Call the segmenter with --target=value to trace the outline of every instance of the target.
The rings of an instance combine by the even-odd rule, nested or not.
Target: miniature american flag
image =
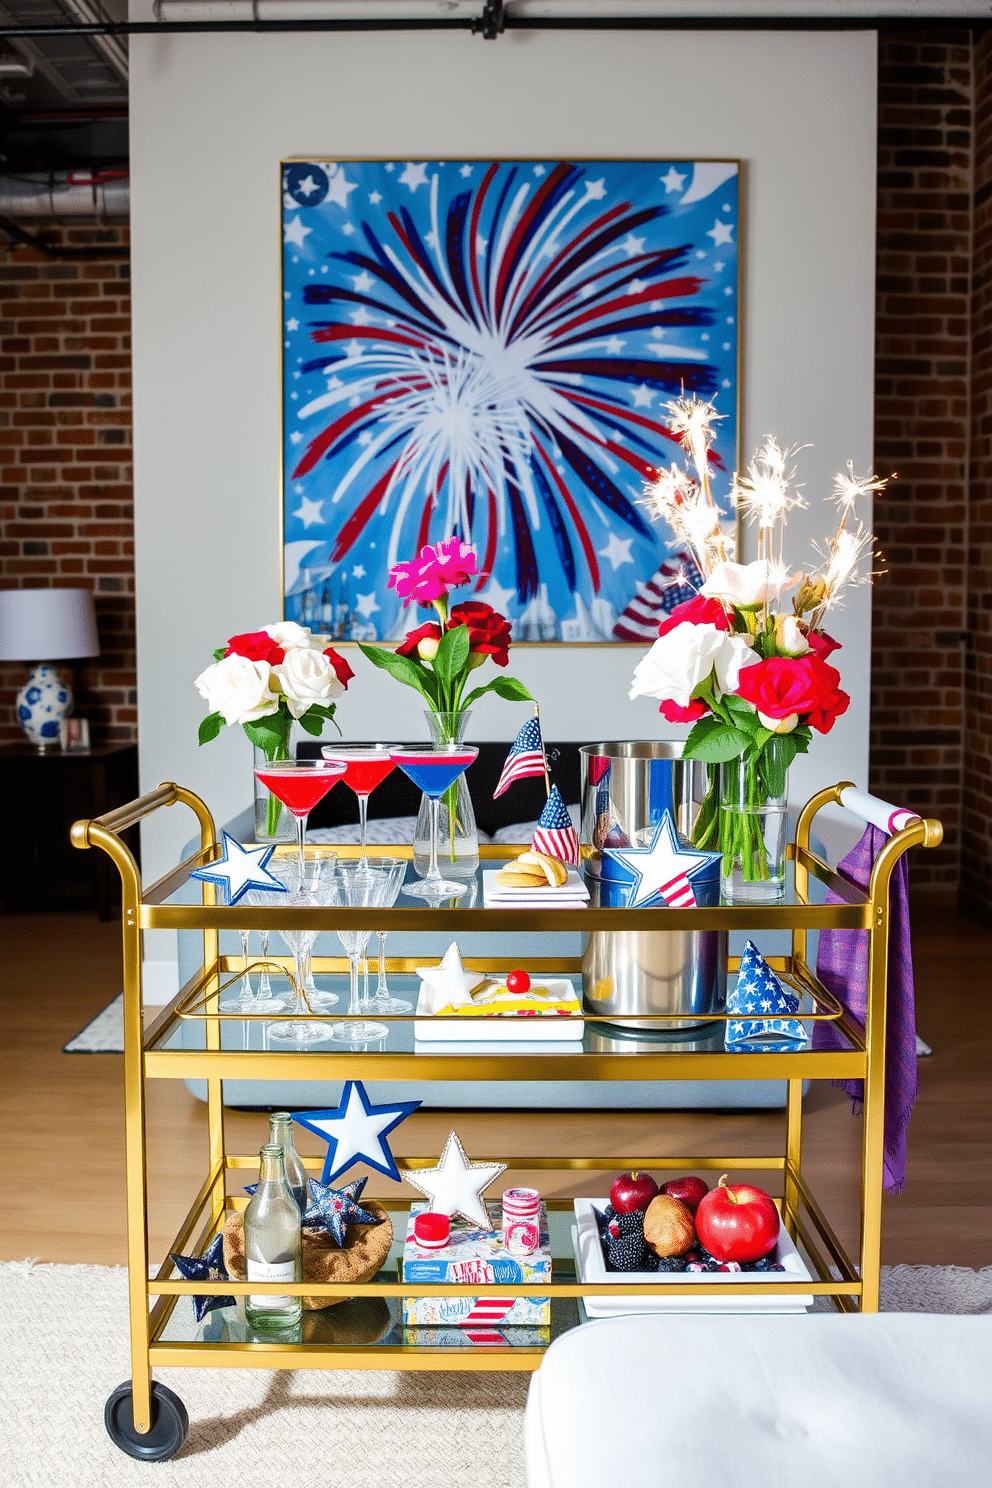
[[[514,780],[532,776],[542,776],[545,772],[545,759],[539,721],[535,716],[523,725],[511,746],[502,770],[493,798],[499,797]]]
[[[558,788],[553,786],[532,838],[532,849],[566,863],[577,866],[579,861],[578,837]]]
[[[668,556],[650,581],[637,584],[637,592],[615,624],[613,634],[618,639],[631,642],[652,642],[656,639],[659,625],[676,606],[694,597],[703,580],[703,576],[691,553],[684,549]]]

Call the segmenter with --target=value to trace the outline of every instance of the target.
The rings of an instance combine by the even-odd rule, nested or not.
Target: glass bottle
[[[283,1148],[285,1178],[302,1215],[310,1205],[308,1179],[305,1167],[295,1148],[292,1118],[289,1112],[278,1112],[270,1114],[270,1125],[269,1144]]]
[[[244,1233],[247,1281],[299,1283],[302,1279],[302,1237],[300,1208],[287,1185],[282,1146],[271,1144],[261,1147],[259,1183],[244,1213]],[[251,1294],[246,1299],[246,1320],[250,1327],[276,1329],[292,1327],[300,1322],[303,1300],[297,1295]]]

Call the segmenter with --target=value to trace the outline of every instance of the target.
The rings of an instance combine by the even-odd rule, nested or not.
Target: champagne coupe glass
[[[297,1046],[326,1041],[330,1035],[326,1025],[306,1018],[309,1008],[304,994],[306,954],[319,932],[316,928],[301,930],[282,929],[278,932],[293,954],[296,974],[294,1001],[290,1010],[294,1016],[292,1021],[272,1023],[268,1027],[268,1042],[290,1043]],[[283,901],[285,907],[310,907],[335,903],[334,859],[325,858],[304,859],[304,871],[301,877],[298,871],[298,862],[290,857],[270,862],[270,870],[288,886],[289,897]]]
[[[366,872],[370,869],[367,853],[367,818],[368,800],[371,793],[396,768],[389,754],[389,745],[379,745],[371,747],[326,745],[321,749],[324,759],[344,767],[344,783],[357,795],[359,810],[361,851],[359,861],[361,871]]]
[[[311,810],[344,775],[345,767],[329,760],[309,758],[305,759],[269,761],[255,769],[255,775],[278,799],[288,806],[297,823],[299,878],[301,885],[305,877],[304,844],[307,819]]]
[[[413,1010],[413,1003],[390,995],[386,979],[384,950],[388,932],[376,931],[379,945],[378,978],[375,995],[366,1003],[369,1011],[381,1013],[405,1013]],[[392,907],[395,903],[405,878],[408,859],[380,858],[375,860],[375,867],[387,874],[387,884],[383,907]]]
[[[466,884],[443,879],[439,873],[437,858],[439,801],[446,791],[477,757],[478,749],[474,746],[459,746],[445,751],[424,749],[411,746],[390,749],[390,758],[429,799],[431,827],[431,855],[428,873],[421,883],[406,887],[403,892],[409,896],[429,899],[461,896],[466,893]]]
[[[366,948],[371,934],[371,929],[341,929],[336,932],[350,963],[350,996],[347,1021],[333,1024],[330,1035],[332,1041],[356,1047],[386,1037],[389,1031],[386,1025],[357,1017],[363,1008],[359,998],[358,963]],[[338,895],[336,902],[341,906],[359,909],[380,908],[384,906],[389,876],[370,867],[363,872],[359,861],[353,867],[344,865],[335,885]]]

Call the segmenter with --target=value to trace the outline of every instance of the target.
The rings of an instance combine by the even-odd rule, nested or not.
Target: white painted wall
[[[848,457],[863,472],[871,456],[875,171],[875,35],[510,33],[497,42],[440,34],[135,37],[130,45],[138,654],[141,787],[175,779],[202,793],[221,822],[249,801],[250,750],[237,728],[198,751],[195,732],[204,707],[191,682],[226,636],[279,617],[280,159],[303,155],[415,158],[544,156],[742,157],[745,165],[744,455],[767,434],[813,446],[802,459],[812,509],[789,526],[796,556],[831,522],[821,499]],[[636,649],[516,649],[511,667],[540,699],[548,738],[650,737],[672,733],[647,700],[626,700]],[[870,602],[861,589],[834,624],[851,710],[793,771],[795,797],[841,777],[866,785]],[[352,653],[357,676],[339,714],[349,737],[396,735],[399,714],[415,714],[415,699]],[[193,830],[188,812],[170,810],[145,830],[145,876],[164,872]],[[475,714],[474,738],[511,738],[525,714],[518,707],[488,700]],[[150,0],[136,0],[133,17],[150,17]]]

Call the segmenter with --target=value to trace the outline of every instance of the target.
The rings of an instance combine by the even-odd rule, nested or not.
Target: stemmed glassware
[[[334,1042],[357,1046],[386,1037],[389,1031],[386,1025],[361,1018],[362,1005],[359,996],[358,964],[366,949],[372,930],[348,928],[336,932],[350,963],[350,995],[347,1021],[332,1024],[330,1037]],[[353,864],[344,865],[334,884],[335,904],[341,907],[372,909],[384,907],[390,876],[368,865],[363,867],[360,860]]]
[[[379,945],[378,964],[378,977],[375,995],[367,1001],[366,1006],[370,1012],[389,1013],[402,1013],[413,1011],[413,1003],[390,995],[385,974],[385,943],[388,931],[376,931]],[[383,903],[384,908],[393,907],[404,881],[408,860],[384,857],[373,860],[373,871],[382,871],[387,879]]]
[[[430,801],[431,825],[430,837],[431,851],[429,870],[422,882],[403,889],[406,895],[427,899],[463,896],[466,892],[467,884],[443,879],[438,868],[438,811],[441,797],[478,755],[478,747],[465,745],[447,750],[428,750],[411,746],[390,749],[390,757]]]
[[[367,818],[368,800],[371,793],[395,768],[387,745],[379,745],[371,747],[326,745],[321,750],[325,760],[344,767],[343,781],[355,794],[358,800],[360,829],[360,850],[359,867],[364,873],[370,869],[367,853]]]
[[[292,1020],[276,1022],[268,1026],[269,1042],[287,1042],[297,1045],[326,1041],[330,1035],[327,1025],[306,1018],[309,1009],[305,993],[308,955],[319,931],[315,928],[294,930],[282,929],[278,932],[293,954],[296,974],[295,996],[290,1012],[294,1015]],[[291,858],[273,859],[268,867],[288,888],[290,896],[282,901],[285,908],[327,906],[336,902],[335,855],[326,855],[303,860],[303,872],[301,876],[297,861]],[[334,994],[326,994],[328,1003],[338,1001]]]
[[[255,775],[276,797],[289,807],[296,821],[298,840],[298,861],[300,882],[305,878],[304,843],[307,820],[311,810],[344,775],[346,766],[329,760],[308,758],[304,759],[270,761],[255,768]]]

